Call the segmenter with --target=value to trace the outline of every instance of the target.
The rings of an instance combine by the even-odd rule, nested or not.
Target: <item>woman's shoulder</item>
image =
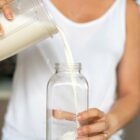
[[[136,33],[136,29],[139,33],[140,23],[140,9],[135,0],[127,0],[126,11],[126,19],[127,29],[128,31],[133,33],[135,31]]]
[[[127,12],[127,16],[128,20],[130,18],[136,19],[135,18],[139,19],[140,17],[140,9],[138,5],[135,0],[127,0],[126,10]]]

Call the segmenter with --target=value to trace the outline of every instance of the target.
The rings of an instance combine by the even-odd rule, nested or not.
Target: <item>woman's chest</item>
[[[104,0],[106,1],[98,0],[90,0],[84,1],[78,0],[74,1],[76,0],[61,0],[61,2],[57,0],[51,0],[51,1],[54,5],[63,15],[71,20],[80,23],[78,22],[83,23],[88,22],[92,20],[95,20],[99,18],[107,12],[109,8],[113,5],[114,1],[115,0]]]

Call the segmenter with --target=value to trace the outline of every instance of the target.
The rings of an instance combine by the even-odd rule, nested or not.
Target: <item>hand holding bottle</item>
[[[79,113],[78,117],[77,115],[77,120],[79,121],[81,125],[79,129],[78,127],[78,140],[87,140],[91,139],[92,140],[92,139],[97,140],[108,140],[109,136],[110,138],[109,128],[110,130],[109,120],[106,114],[100,110],[98,109],[93,108],[86,111],[85,111],[81,113]]]
[[[75,115],[75,114],[63,111],[53,110],[53,117],[57,119],[62,120],[74,121],[76,119],[78,120],[81,126],[78,129],[78,136],[77,140],[87,140],[91,139],[98,140],[108,140],[109,136],[110,138],[109,129],[109,123],[107,115],[103,112],[97,109],[93,108],[86,111],[82,112],[78,114],[78,116]]]
[[[12,10],[9,4],[11,1],[14,1],[12,0],[0,0],[0,11],[3,12],[3,13],[6,19],[7,17],[8,20],[12,20],[13,19],[13,15]],[[3,35],[4,31],[4,30],[1,24],[0,25],[0,35]]]

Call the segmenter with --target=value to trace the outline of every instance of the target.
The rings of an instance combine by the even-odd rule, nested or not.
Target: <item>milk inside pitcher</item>
[[[42,40],[54,35],[54,34],[58,32],[57,26],[56,25],[53,20],[51,16],[48,12],[46,7],[42,0],[13,0],[10,4],[13,10],[14,15],[14,19],[11,21],[6,20],[3,14],[0,14],[0,21],[4,29],[4,33],[1,37],[0,35],[0,61],[10,57],[16,54],[22,50],[37,43]]]

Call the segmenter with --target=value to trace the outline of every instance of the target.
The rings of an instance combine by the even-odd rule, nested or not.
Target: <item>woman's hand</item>
[[[75,114],[63,111],[58,110],[54,110],[53,109],[52,114],[55,119],[63,120],[74,121],[77,119],[79,121],[80,125],[77,132],[78,132],[78,136],[77,140],[107,140],[110,136],[111,134],[109,132],[109,123],[107,115],[101,111],[93,108],[94,109],[89,109],[88,111],[80,112],[77,117]]]
[[[97,109],[88,109],[90,110],[80,113],[77,117],[78,121],[80,122],[81,126],[82,127],[78,128],[78,140],[106,140],[108,139],[110,134],[109,133],[109,122],[107,118],[106,114],[101,111]]]
[[[4,15],[6,19],[11,20],[13,19],[13,14],[12,10],[9,5],[10,2],[14,0],[0,0],[0,11],[3,12]],[[4,30],[1,24],[0,25],[0,35],[3,35],[4,31]]]
[[[58,110],[52,110],[51,109],[50,114],[52,114],[52,116],[56,119],[61,120],[65,120],[72,121],[76,120],[76,115],[72,113]]]

